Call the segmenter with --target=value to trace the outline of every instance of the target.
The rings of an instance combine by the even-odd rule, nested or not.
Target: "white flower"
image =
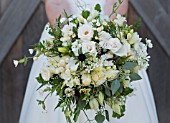
[[[43,68],[41,71],[41,73],[43,80],[48,81],[50,80],[51,74],[48,68]]]
[[[67,36],[71,36],[73,33],[73,26],[75,26],[75,24],[71,23],[68,24],[70,25],[65,25],[62,29],[62,31],[63,35]]]
[[[103,61],[108,59],[113,58],[113,55],[109,53],[102,55],[101,56],[101,60]]]
[[[96,10],[92,9],[90,12],[90,14],[88,18],[86,19],[89,21],[91,21],[100,13]]]
[[[96,68],[95,68],[91,74],[92,79],[95,83],[97,87],[98,86],[102,84],[106,81],[106,78],[104,68],[100,67]]]
[[[111,39],[104,41],[100,42],[99,44],[102,48],[111,50],[113,53],[117,52],[122,46],[122,45],[119,39],[117,38],[111,38]]]
[[[66,88],[65,91],[65,93],[68,97],[73,96],[74,96],[75,92],[72,88]]]
[[[78,77],[74,77],[73,82],[75,86],[78,85],[80,85],[80,79]]]
[[[108,21],[109,21],[109,16],[107,15],[101,14],[100,16],[101,22]]]
[[[137,42],[141,41],[141,37],[140,39],[139,36],[136,31],[134,34],[133,32],[131,39],[129,41],[130,44],[133,44]]]
[[[93,30],[92,26],[89,24],[85,24],[81,26],[80,26],[78,30],[78,37],[83,40],[91,40],[91,38],[92,38],[94,33]]]
[[[101,31],[99,34],[99,40],[101,41],[105,41],[110,39],[111,37],[112,36],[108,33],[104,31]]]
[[[108,80],[112,80],[116,78],[117,78],[119,71],[117,70],[110,69],[106,71],[105,75],[107,76]]]
[[[76,41],[72,43],[72,51],[74,52],[75,56],[78,56],[80,54],[78,52],[81,47],[81,44],[79,44],[79,40],[76,40]]]
[[[76,64],[76,59],[75,61],[73,57],[71,57],[68,63],[69,68],[70,66],[71,71],[76,71],[79,65],[79,63]]]
[[[126,23],[126,18],[121,16],[120,14],[117,14],[117,16],[115,20],[113,21],[116,23],[120,26],[122,26],[125,21]]]
[[[122,47],[116,52],[114,53],[117,55],[122,57],[123,56],[127,56],[130,51],[130,44],[124,39],[122,40],[123,44]]]
[[[29,53],[32,54],[33,54],[34,49],[33,51],[33,49],[29,49]]]
[[[13,61],[13,62],[16,68],[18,66],[19,62],[20,61],[14,60]]]
[[[152,44],[151,40],[146,38],[145,41],[146,39],[146,43],[149,48],[153,48],[153,44]]]
[[[112,61],[104,61],[103,64],[105,66],[113,66],[114,65]]]
[[[99,103],[98,103],[97,99],[94,98],[90,100],[89,104],[91,109],[95,109],[93,110],[97,111],[99,107]]]
[[[83,42],[82,45],[82,50],[83,54],[88,53],[86,52],[91,53],[96,53],[96,49],[95,42],[91,41],[87,41],[89,42]]]
[[[82,73],[81,81],[82,79],[82,84],[85,86],[87,86],[91,84],[91,78],[90,74],[88,74],[84,73],[83,75]]]

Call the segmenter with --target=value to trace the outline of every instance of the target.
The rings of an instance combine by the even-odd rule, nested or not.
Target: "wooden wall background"
[[[28,76],[32,65],[32,61],[24,68],[21,64],[17,69],[13,67],[12,60],[14,59],[18,59],[22,57],[26,54],[28,54],[29,45],[39,41],[40,36],[45,24],[47,23],[47,19],[45,14],[44,5],[40,0],[0,0],[0,123],[18,123],[20,113],[23,99],[26,87]],[[170,121],[170,70],[170,60],[169,58],[170,54],[168,46],[169,46],[170,32],[170,26],[165,19],[170,18],[170,0],[130,0],[131,4],[129,8],[128,22],[131,24],[137,21],[137,19],[141,16],[143,17],[143,21],[142,25],[139,29],[140,35],[143,37],[148,37],[153,40],[154,48],[150,50],[151,58],[151,64],[147,74],[149,74],[153,91],[157,108],[160,123],[169,123]],[[159,11],[158,14],[153,10],[157,7],[159,7]],[[10,18],[9,24],[5,23],[7,18]],[[149,26],[149,22],[153,22],[151,26]],[[11,31],[7,32],[10,28],[11,28]],[[6,28],[10,25],[12,27]],[[163,36],[160,34],[165,33]],[[167,26],[163,26],[164,23]],[[16,12],[20,11],[20,13]],[[154,29],[151,27],[155,27]]]

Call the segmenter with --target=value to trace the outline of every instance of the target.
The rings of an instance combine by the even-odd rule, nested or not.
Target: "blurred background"
[[[18,68],[14,68],[12,60],[22,58],[25,54],[29,55],[28,50],[32,44],[38,42],[45,24],[47,23],[47,18],[45,12],[44,6],[44,2],[40,0],[0,0],[0,123],[18,123],[19,117],[24,96],[27,82],[32,63],[32,61],[29,61],[27,66],[25,67],[20,64]],[[147,37],[153,40],[154,48],[149,51],[151,56],[150,66],[148,70],[148,74],[150,78],[151,84],[155,99],[158,115],[160,123],[170,123],[170,0],[130,0],[129,3],[130,3],[128,13],[128,23],[132,24],[138,21],[139,18],[142,18],[142,25],[138,30],[140,34],[143,38]]]

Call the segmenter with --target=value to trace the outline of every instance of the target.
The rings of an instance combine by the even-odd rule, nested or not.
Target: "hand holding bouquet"
[[[42,68],[41,72],[37,78],[37,80],[40,84],[40,88],[45,87],[44,92],[50,92],[44,100],[37,100],[45,110],[45,100],[49,95],[54,93],[59,96],[59,100],[55,108],[60,107],[64,113],[68,122],[72,122],[72,117],[75,123],[76,122],[82,110],[85,114],[89,122],[91,121],[86,114],[86,110],[96,110],[95,120],[99,123],[103,123],[106,118],[109,122],[109,113],[105,106],[109,106],[112,111],[112,117],[119,118],[124,115],[127,96],[133,92],[131,84],[132,81],[140,80],[141,78],[138,74],[138,70],[145,69],[149,66],[148,62],[149,58],[147,51],[147,47],[152,47],[151,41],[146,39],[146,43],[141,42],[141,38],[139,37],[138,33],[134,31],[135,26],[127,26],[125,17],[118,14],[116,18],[112,20],[107,16],[102,14],[100,5],[98,4],[91,10],[82,10],[81,14],[77,16],[71,15],[70,17],[65,11],[65,18],[61,18],[61,15],[56,21],[56,25],[49,28],[49,34],[53,36],[51,39],[35,44],[34,49],[28,50],[32,53],[34,51],[38,51],[36,55],[32,57],[36,60],[39,56],[43,55],[47,58],[46,65]],[[27,63],[28,57],[26,57],[18,61],[14,61],[15,65],[19,63]],[[112,14],[116,11],[114,6]]]

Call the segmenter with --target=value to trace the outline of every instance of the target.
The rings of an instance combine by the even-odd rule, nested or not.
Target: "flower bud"
[[[62,53],[67,53],[68,51],[69,50],[65,47],[58,47],[58,51]]]
[[[101,106],[103,106],[104,99],[104,95],[101,91],[100,93],[99,91],[98,100]]]
[[[89,104],[91,109],[95,109],[93,110],[97,111],[99,106],[97,99],[94,98],[90,100]]]

